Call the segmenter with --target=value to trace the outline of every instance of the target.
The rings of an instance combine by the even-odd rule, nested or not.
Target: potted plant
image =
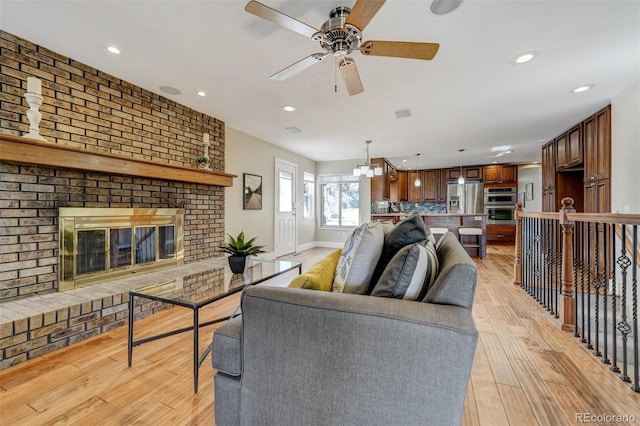
[[[206,156],[203,155],[201,156],[196,157],[196,160],[198,164],[198,168],[206,168],[207,166],[210,162],[209,158]]]
[[[246,269],[250,256],[265,252],[262,249],[266,246],[260,246],[255,244],[256,237],[252,238],[245,242],[245,236],[242,230],[236,238],[235,238],[228,234],[228,241],[220,246],[220,250],[231,255],[228,258],[230,268],[233,273],[242,273]]]

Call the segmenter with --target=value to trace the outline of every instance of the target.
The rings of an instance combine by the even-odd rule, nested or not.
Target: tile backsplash
[[[377,201],[372,202],[371,211],[372,214],[406,213],[410,214],[416,212],[426,214],[442,214],[446,213],[446,202],[399,202]]]

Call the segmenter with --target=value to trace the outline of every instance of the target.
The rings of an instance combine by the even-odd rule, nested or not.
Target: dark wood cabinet
[[[547,212],[554,212],[558,210],[556,207],[556,194],[555,189],[548,189],[543,191],[542,198],[542,211]]]
[[[438,179],[439,171],[435,169],[430,170],[425,170],[421,171],[422,175],[421,179],[422,181],[422,193],[423,201],[436,201],[437,197],[438,187]]]
[[[483,166],[469,166],[467,167],[463,167],[462,170],[463,175],[466,180],[482,180],[482,174]],[[447,180],[457,180],[460,175],[460,167],[454,168],[445,169],[447,174]]]
[[[505,225],[486,225],[486,239],[488,243],[509,243],[511,244],[515,242],[515,226]]]
[[[392,185],[392,201],[397,201],[404,202],[408,201],[408,171],[397,171],[397,179],[395,183],[395,196],[394,198],[393,187]]]
[[[580,123],[564,134],[556,138],[556,171],[564,170],[579,167],[583,165],[583,125]]]
[[[547,190],[555,187],[556,183],[555,174],[556,176],[555,153],[555,145],[554,141],[551,141],[542,146],[542,189]]]
[[[610,203],[610,179],[602,179],[591,182],[584,183],[584,213],[610,213],[611,208]]]
[[[490,166],[483,166],[483,181],[485,185],[490,184],[517,184],[517,165],[492,165]]]
[[[584,126],[584,155],[585,159],[584,166],[585,183],[598,180],[610,178],[611,168],[611,160],[610,107],[607,107],[585,121]]]
[[[436,201],[441,202],[446,202],[447,198],[447,187],[448,183],[447,179],[446,170],[444,169],[437,169],[438,174],[437,175],[437,182]]]
[[[374,175],[371,179],[371,201],[387,201],[392,200],[392,188],[393,184],[397,179],[397,171],[395,167],[383,158],[373,158],[371,162],[372,167],[382,167],[382,175]]]
[[[418,202],[423,201],[423,189],[424,185],[423,178],[423,174],[421,170],[408,171],[408,180],[407,184],[408,188],[408,202]],[[419,186],[415,186],[416,179],[420,179],[421,185]]]

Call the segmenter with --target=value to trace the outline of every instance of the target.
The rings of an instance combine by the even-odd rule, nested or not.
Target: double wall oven
[[[494,225],[515,225],[515,205],[517,201],[517,187],[484,187],[484,210],[487,215],[487,224]]]

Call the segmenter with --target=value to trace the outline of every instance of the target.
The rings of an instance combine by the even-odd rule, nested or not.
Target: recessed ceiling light
[[[110,52],[114,54],[121,54],[121,50],[114,46],[108,46],[107,49]]]
[[[587,91],[591,89],[596,85],[593,84],[587,84],[589,85],[584,85],[576,88],[571,91],[573,93],[579,93]]]
[[[514,152],[511,150],[507,150],[506,149],[505,154],[509,154]]]
[[[499,162],[497,161],[492,161],[492,164],[496,164]]]
[[[170,86],[160,86],[159,89],[165,93],[171,94],[173,95],[177,95],[181,94],[181,91],[180,90]]]
[[[522,64],[529,62],[534,59],[539,55],[539,52],[535,51],[530,51],[528,52],[522,53],[516,56],[512,59],[511,63],[515,65]]]
[[[204,97],[206,96],[206,92],[202,91],[198,91],[196,94],[199,96]]]
[[[432,0],[429,6],[429,11],[434,15],[439,16],[448,14],[452,12],[458,8],[462,4],[463,0]]]
[[[291,105],[285,105],[281,107],[282,109],[283,110],[287,112],[292,112],[296,111],[296,107],[295,107]]]
[[[403,159],[402,162],[407,162],[407,159]]]

